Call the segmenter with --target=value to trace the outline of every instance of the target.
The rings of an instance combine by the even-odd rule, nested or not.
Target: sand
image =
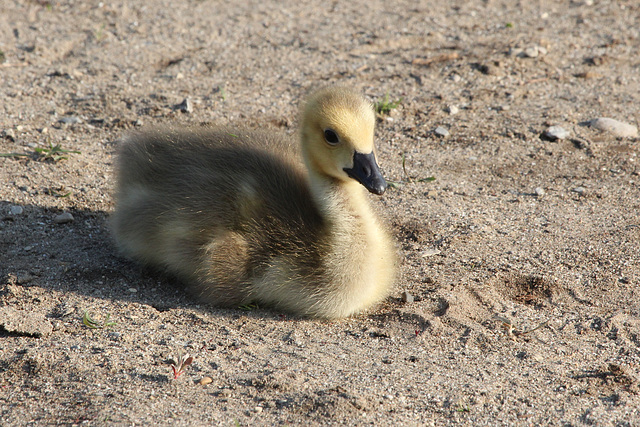
[[[245,1],[4,1],[0,6],[0,154],[0,182],[0,418],[4,425],[319,425],[640,425],[640,140],[591,128],[588,121],[605,116],[637,127],[640,120],[640,5],[634,1],[361,1],[307,2]],[[370,312],[332,323],[298,318],[263,308],[222,310],[205,306],[179,291],[171,279],[146,270],[116,253],[107,222],[113,207],[113,162],[118,139],[131,130],[157,125],[236,124],[295,133],[299,101],[314,88],[336,83],[353,86],[372,100],[402,100],[376,123],[379,164],[393,188],[370,200],[397,240],[401,273],[390,298]],[[187,352],[193,361],[176,380],[170,364]],[[554,141],[542,134],[550,126],[561,126],[569,136]],[[96,322],[89,328],[82,320],[86,313]],[[41,151],[56,147],[78,153]]]

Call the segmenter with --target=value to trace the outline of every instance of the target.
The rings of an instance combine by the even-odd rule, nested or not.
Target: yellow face
[[[374,146],[374,134],[375,116],[372,105],[360,95],[348,89],[340,87],[331,87],[317,92],[311,96],[305,107],[302,120],[302,146],[305,159],[309,168],[317,173],[331,177],[341,181],[356,179],[372,192],[380,194],[385,191],[381,186],[384,182],[375,159]]]

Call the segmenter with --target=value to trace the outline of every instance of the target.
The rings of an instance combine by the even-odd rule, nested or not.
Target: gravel
[[[638,141],[579,124],[584,118],[612,117],[634,125],[640,116],[640,86],[637,63],[638,16],[636,2],[578,1],[527,3],[472,0],[464,2],[363,1],[349,2],[231,2],[214,10],[212,2],[192,1],[32,2],[4,0],[0,17],[0,44],[6,60],[0,66],[0,130],[14,130],[15,139],[0,137],[0,153],[27,153],[50,144],[81,152],[59,161],[38,156],[0,158],[0,306],[13,308],[15,322],[0,331],[0,403],[3,425],[492,425],[640,425],[640,314],[637,303],[640,286]],[[124,259],[114,246],[109,227],[118,141],[128,132],[159,126],[241,125],[295,135],[300,100],[315,87],[337,83],[354,86],[372,101],[402,99],[391,120],[377,119],[376,156],[386,178],[394,183],[381,198],[367,195],[394,238],[398,254],[399,277],[391,294],[379,307],[356,317],[329,322],[297,318],[265,307],[216,309],[182,293],[177,280]],[[562,125],[571,135],[552,144],[542,137],[543,123]],[[182,351],[195,357],[177,380],[169,364]],[[547,47],[533,59],[509,54],[510,47]],[[111,319],[112,326],[92,330],[81,322],[86,310],[97,320]],[[73,213],[74,221],[59,226],[52,220],[61,212]],[[194,101],[191,114],[174,107],[188,96]],[[80,117],[85,125],[59,124],[60,117]],[[22,319],[38,319],[39,326],[21,332]],[[452,132],[446,140],[433,133],[438,125]],[[23,215],[8,215],[12,205],[24,208]],[[415,298],[411,304],[402,301],[403,290]],[[454,116],[445,107],[454,105],[461,110]]]

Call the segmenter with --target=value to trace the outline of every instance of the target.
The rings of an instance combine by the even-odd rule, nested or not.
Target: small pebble
[[[546,361],[547,359],[545,356],[545,355],[538,353],[533,353],[531,356],[532,359],[539,363],[542,363]]]
[[[423,257],[423,258],[437,255],[441,253],[441,251],[436,249],[427,249],[423,251],[421,256]]]
[[[23,213],[23,209],[21,206],[17,206],[17,205],[15,206],[11,206],[9,210],[10,215],[14,216],[16,215],[20,215]]]
[[[594,128],[603,131],[610,133],[617,137],[629,137],[633,138],[638,136],[638,127],[614,119],[602,117],[604,118],[597,118],[593,120],[589,121],[589,125]]]
[[[130,288],[127,290],[131,293],[136,293],[139,291],[135,288]]]
[[[457,106],[453,105],[448,105],[450,106],[447,106],[446,110],[450,115],[454,115],[458,113],[459,112],[459,108]]]
[[[77,124],[82,122],[80,118],[76,116],[67,116],[60,118],[58,121],[65,124]]]
[[[584,187],[580,186],[573,189],[572,191],[581,195],[583,195],[585,193],[586,189]]]
[[[544,130],[543,135],[550,140],[553,141],[565,139],[569,136],[569,132],[561,126],[552,126]]]
[[[3,137],[13,142],[17,141],[16,140],[16,135],[13,129],[7,129],[3,131]]]
[[[405,291],[403,291],[401,295],[401,297],[402,301],[406,303],[410,303],[414,302],[414,297],[409,292]]]
[[[534,190],[536,196],[541,197],[545,195],[546,194],[545,190],[541,187],[536,187]]]
[[[535,45],[537,46],[531,46],[527,48],[526,47],[520,56],[526,57],[529,58],[537,58],[537,57],[545,55],[548,51],[543,47],[539,46]]]
[[[435,134],[441,137],[448,137],[450,133],[449,132],[446,128],[439,126],[434,130],[434,132]]]
[[[209,384],[213,382],[213,380],[212,378],[207,376],[207,377],[202,378],[199,382],[200,385],[205,385]]]
[[[587,79],[595,79],[603,77],[602,74],[590,70],[588,71],[575,74],[575,78],[576,77]]]
[[[522,56],[523,52],[523,49],[521,48],[513,47],[509,49],[509,55],[512,56]]]
[[[189,113],[189,114],[193,112],[193,103],[190,97],[188,97],[183,100],[181,104],[177,105],[177,109],[185,113]]]
[[[64,213],[58,215],[54,218],[54,222],[57,224],[62,224],[69,223],[74,221],[74,218],[72,214],[68,212],[64,212]]]
[[[263,411],[263,407],[259,406],[257,406],[252,410],[256,413],[262,413]]]
[[[24,274],[19,274],[17,278],[17,283],[20,284],[25,284],[30,282],[34,280],[35,276],[29,273],[22,273]]]

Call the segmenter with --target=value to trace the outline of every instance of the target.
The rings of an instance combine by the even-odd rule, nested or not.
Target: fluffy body
[[[148,265],[161,268],[178,277],[188,290],[206,302],[219,306],[236,306],[255,301],[279,309],[310,317],[339,318],[359,312],[382,300],[388,293],[395,276],[395,251],[392,241],[371,210],[363,186],[345,173],[344,168],[354,166],[354,152],[373,152],[373,133],[374,117],[369,104],[359,95],[342,88],[330,88],[316,93],[307,103],[301,121],[300,143],[277,133],[221,128],[162,129],[130,135],[120,146],[117,170],[116,209],[112,217],[112,228],[118,247],[126,255]],[[341,137],[336,147],[328,144],[322,133],[329,127]]]

